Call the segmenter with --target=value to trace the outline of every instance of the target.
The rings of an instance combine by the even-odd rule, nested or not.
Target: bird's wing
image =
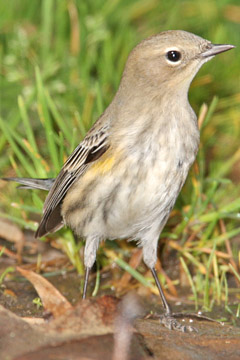
[[[103,124],[101,121],[96,123],[94,125],[80,144],[76,148],[67,160],[52,186],[46,199],[44,204],[43,215],[35,235],[37,238],[46,235],[47,233],[55,231],[61,228],[63,224],[61,213],[61,204],[68,190],[85,171],[88,166],[88,164],[98,159],[109,147],[108,132],[109,127],[107,123]]]

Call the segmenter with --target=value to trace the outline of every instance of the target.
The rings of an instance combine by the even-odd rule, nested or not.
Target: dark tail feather
[[[7,178],[2,178],[2,180],[9,181],[13,181],[18,183],[21,184],[18,188],[29,189],[39,189],[49,191],[51,188],[55,180],[54,178],[47,179],[43,179],[25,178],[20,178],[11,177]]]
[[[42,218],[38,228],[35,234],[35,238],[38,238],[44,236],[48,234],[56,231],[60,229],[64,226],[63,219],[61,213],[61,203],[60,203],[49,213],[45,213]]]

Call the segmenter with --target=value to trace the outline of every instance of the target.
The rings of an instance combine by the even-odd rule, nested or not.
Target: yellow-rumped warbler
[[[85,299],[89,273],[95,261],[99,241],[105,239],[124,239],[137,240],[143,249],[143,258],[146,265],[151,269],[162,300],[165,311],[163,322],[167,327],[185,331],[186,327],[179,324],[174,318],[164,295],[154,268],[156,261],[159,236],[167,220],[198,151],[199,141],[199,133],[196,116],[188,101],[188,90],[192,80],[202,65],[219,53],[232,49],[233,45],[215,45],[208,41],[193,34],[183,31],[166,31],[142,41],[129,55],[119,88],[114,99],[67,160],[56,179],[26,179],[10,178],[29,187],[50,190],[44,205],[43,215],[35,237],[40,237],[67,225],[79,236],[86,239],[84,262],[86,269],[83,297]]]

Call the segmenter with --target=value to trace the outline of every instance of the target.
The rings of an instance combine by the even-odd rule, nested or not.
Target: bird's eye
[[[181,58],[181,53],[179,51],[175,50],[171,50],[167,52],[166,55],[167,59],[172,62],[178,62]]]

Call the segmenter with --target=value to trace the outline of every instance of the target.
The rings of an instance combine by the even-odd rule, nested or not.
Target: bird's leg
[[[83,294],[82,299],[85,299],[86,297],[87,288],[89,276],[92,267],[95,262],[96,258],[96,252],[98,247],[99,241],[99,237],[95,236],[89,236],[86,240],[84,252],[84,257],[85,273],[84,286],[83,290]]]
[[[152,268],[151,271],[153,276],[159,292],[165,312],[166,315],[171,315],[171,313],[172,313],[169,305],[167,301],[163,291],[157,275],[155,268]]]
[[[83,291],[82,299],[85,299],[86,297],[87,288],[89,276],[91,268],[90,267],[86,267],[85,272],[84,284]]]
[[[173,314],[164,294],[161,286],[155,269],[151,267],[151,271],[155,281],[157,287],[159,291],[162,302],[165,312],[165,314],[159,316],[160,322],[166,327],[171,330],[175,330],[185,332],[189,331],[190,332],[198,331],[197,330],[191,326],[186,325],[182,325],[181,323],[177,321]]]

